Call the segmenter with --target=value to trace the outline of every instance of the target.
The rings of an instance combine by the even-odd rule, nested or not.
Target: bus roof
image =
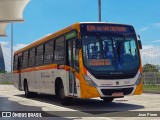
[[[21,48],[21,49],[16,51],[14,54],[16,55],[31,48],[40,44],[49,40],[58,36],[66,33],[74,29],[80,30],[80,24],[110,24],[121,25],[130,26],[132,25],[122,24],[115,23],[105,22],[78,22],[80,23],[76,23],[71,25],[67,27],[52,34],[49,34],[37,40],[23,48]]]

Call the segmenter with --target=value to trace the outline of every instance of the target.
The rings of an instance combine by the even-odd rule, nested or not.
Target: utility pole
[[[13,23],[11,23],[11,80],[13,83]]]
[[[101,0],[98,0],[98,10],[99,22],[101,22]]]

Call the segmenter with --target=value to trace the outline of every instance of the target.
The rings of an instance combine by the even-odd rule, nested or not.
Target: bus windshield
[[[83,56],[83,61],[86,68],[91,72],[96,74],[106,72],[136,72],[134,71],[138,69],[140,63],[136,38],[134,35],[121,35],[114,34],[110,35],[86,35],[82,36]]]

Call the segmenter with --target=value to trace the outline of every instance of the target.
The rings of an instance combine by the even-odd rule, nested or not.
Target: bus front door
[[[18,69],[19,73],[18,84],[18,89],[21,90],[22,90],[21,75],[22,63],[22,57],[20,55],[18,58]]]
[[[74,40],[70,39],[72,40],[68,40],[68,63],[70,67],[69,72],[69,95],[73,96],[77,96],[76,82],[76,78],[75,63],[75,54],[76,50],[75,45],[75,38]]]

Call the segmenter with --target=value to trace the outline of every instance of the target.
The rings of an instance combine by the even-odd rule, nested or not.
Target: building
[[[5,71],[5,66],[3,53],[2,48],[0,43],[0,73],[4,73]]]

